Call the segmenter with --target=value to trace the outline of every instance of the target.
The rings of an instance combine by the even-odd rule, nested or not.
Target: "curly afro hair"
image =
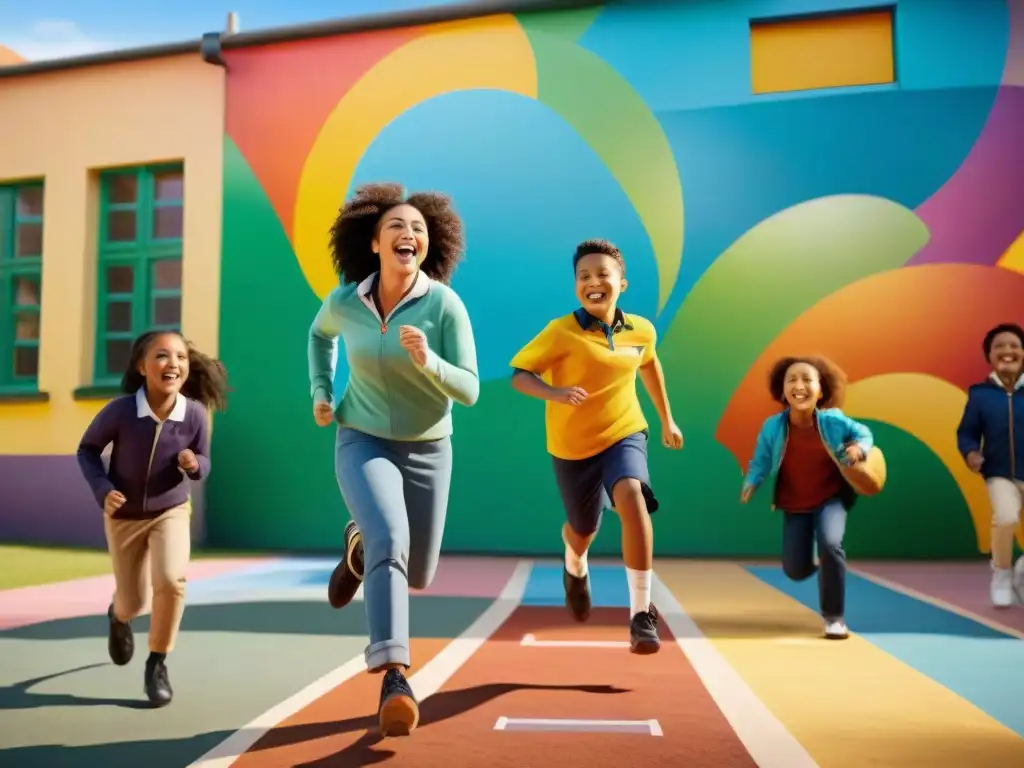
[[[330,230],[329,244],[334,269],[343,283],[359,283],[380,269],[380,256],[372,251],[372,242],[377,235],[380,222],[386,212],[400,205],[407,204],[418,210],[426,223],[429,242],[427,252],[420,269],[434,280],[448,284],[464,254],[465,246],[463,225],[448,196],[435,192],[421,192],[405,196],[402,185],[395,183],[373,183],[359,186],[353,195],[342,207]]]
[[[573,264],[574,270],[578,265],[579,261],[586,256],[593,254],[601,254],[609,256],[618,263],[622,274],[624,277],[626,270],[625,260],[620,251],[614,244],[607,240],[603,239],[589,239],[580,243],[576,248],[573,259]]]
[[[844,402],[847,379],[846,373],[828,359],[820,356],[788,356],[777,361],[770,370],[768,379],[771,398],[785,405],[784,384],[787,371],[792,365],[800,363],[808,364],[818,371],[822,395],[817,407],[824,408],[841,408]]]
[[[1016,335],[1024,346],[1024,328],[1015,323],[1003,323],[994,327],[987,332],[982,343],[982,347],[986,362],[990,358],[992,346],[995,338],[1003,333],[1010,333]]]

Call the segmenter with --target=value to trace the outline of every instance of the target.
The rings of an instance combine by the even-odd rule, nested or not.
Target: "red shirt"
[[[805,512],[814,510],[839,493],[843,484],[843,477],[820,437],[816,424],[805,426],[795,426],[790,422],[788,439],[777,479],[775,505],[786,512]]]

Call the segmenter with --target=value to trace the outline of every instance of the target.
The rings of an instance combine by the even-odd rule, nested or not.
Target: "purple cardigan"
[[[82,472],[100,507],[109,491],[118,490],[126,497],[126,503],[114,514],[117,519],[152,519],[167,510],[185,503],[190,497],[190,480],[200,480],[210,472],[208,416],[204,406],[180,395],[168,419],[160,425],[150,409],[142,389],[134,395],[128,395],[112,400],[97,415],[84,433],[77,451],[77,459]],[[186,475],[178,466],[178,454],[187,448],[196,455],[199,466],[197,472]],[[108,471],[103,467],[102,452],[111,442],[113,446]]]

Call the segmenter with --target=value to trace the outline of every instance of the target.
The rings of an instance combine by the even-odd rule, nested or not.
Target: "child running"
[[[408,735],[419,723],[418,703],[403,673],[410,665],[409,588],[423,589],[430,585],[437,567],[447,511],[452,465],[452,403],[473,406],[479,393],[475,344],[468,314],[461,300],[448,284],[464,251],[463,226],[448,197],[431,192],[404,196],[400,184],[371,184],[360,187],[342,208],[332,228],[330,245],[335,269],[343,283],[326,298],[310,329],[308,347],[313,416],[319,426],[338,425],[334,463],[341,494],[353,519],[344,531],[345,554],[329,580],[328,599],[335,608],[350,602],[362,580],[369,635],[365,660],[370,673],[384,673],[378,705],[378,723],[383,736]],[[349,370],[348,386],[338,398],[333,389],[337,338],[344,342]]]
[[[190,482],[203,479],[210,473],[208,409],[221,410],[227,405],[227,378],[222,365],[194,348],[176,331],[148,331],[135,341],[120,387],[126,394],[104,405],[83,435],[77,453],[80,468],[104,514],[104,530],[113,567],[115,594],[108,611],[108,652],[114,665],[127,665],[135,654],[131,621],[144,612],[152,591],[151,621],[148,639],[150,653],[145,666],[144,691],[154,706],[170,704],[173,695],[165,660],[174,648],[184,608],[186,573],[191,551],[190,531],[191,501]],[[101,455],[107,445],[112,445],[109,469],[105,469]]]
[[[815,357],[786,357],[774,364],[769,376],[769,388],[772,398],[783,405],[783,410],[764,421],[741,493],[740,503],[747,503],[766,477],[775,477],[772,508],[783,510],[782,564],[785,574],[794,581],[803,581],[818,571],[820,609],[825,622],[824,636],[829,639],[844,639],[849,636],[845,620],[846,555],[843,546],[847,514],[858,496],[840,472],[840,466],[851,466],[864,460],[873,446],[873,435],[867,427],[841,412],[847,376],[827,359]],[[821,567],[815,565],[815,542]]]
[[[647,654],[660,650],[656,610],[651,603],[653,533],[650,516],[659,507],[650,485],[648,466],[648,426],[637,396],[635,381],[638,373],[660,417],[662,444],[673,449],[682,448],[682,434],[672,418],[662,368],[655,350],[656,332],[652,324],[642,317],[624,314],[616,303],[627,287],[625,259],[611,242],[593,239],[578,244],[573,258],[576,294],[581,306],[570,314],[553,320],[512,359],[512,386],[521,393],[546,401],[547,450],[553,457],[554,475],[568,518],[561,531],[565,549],[564,585],[566,606],[577,621],[587,621],[592,606],[587,554],[610,500],[622,524],[622,549],[630,598],[630,645],[632,653]]]
[[[985,478],[992,509],[990,600],[994,607],[1011,607],[1016,593],[1017,600],[1024,601],[1024,556],[1013,565],[1014,536],[1019,523],[1021,506],[1024,501],[1024,468],[1019,468],[1016,452],[1017,435],[1024,437],[1024,327],[1010,323],[998,325],[987,332],[982,343],[983,354],[992,369],[987,380],[970,387],[964,412],[957,431],[958,448],[970,469]]]

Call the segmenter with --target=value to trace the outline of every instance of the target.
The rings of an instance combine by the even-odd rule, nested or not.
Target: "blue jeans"
[[[797,581],[803,581],[818,572],[820,610],[826,620],[843,619],[845,608],[846,555],[842,544],[846,526],[847,510],[839,499],[833,498],[815,510],[803,512],[784,512],[782,555],[783,570],[788,578]],[[817,541],[820,569],[814,565],[814,545]]]

